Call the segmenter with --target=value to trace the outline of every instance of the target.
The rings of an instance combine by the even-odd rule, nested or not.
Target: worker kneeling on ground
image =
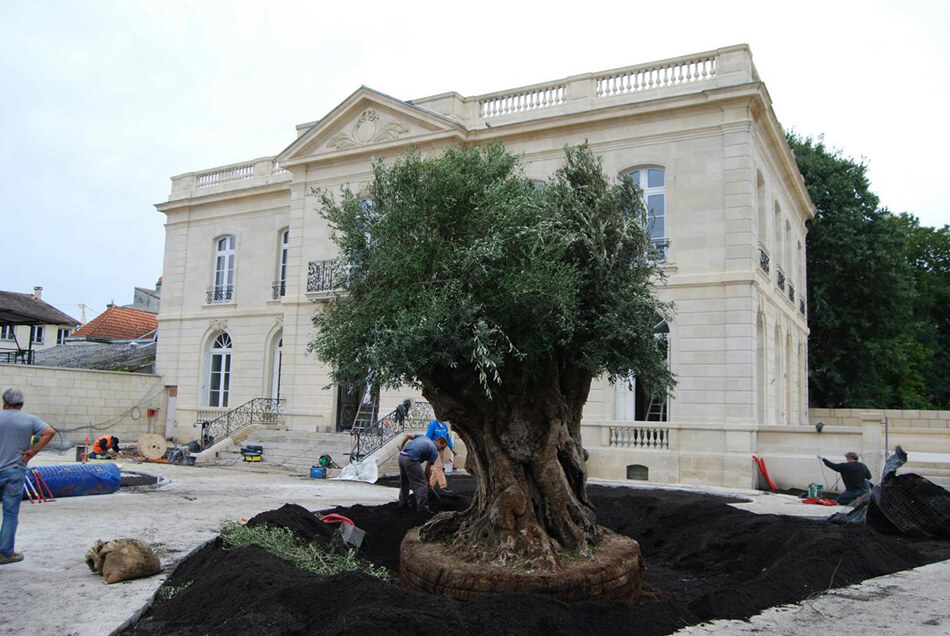
[[[439,454],[447,445],[446,438],[438,438],[434,442],[422,433],[417,435],[406,435],[400,444],[398,462],[400,474],[399,508],[407,508],[409,504],[409,490],[413,491],[417,513],[429,513],[428,502],[428,484],[433,465],[439,458]],[[426,462],[425,470],[421,465]]]
[[[117,455],[120,450],[118,437],[111,435],[104,435],[96,440],[93,445],[92,450],[89,457],[95,459],[108,459]]]
[[[845,454],[846,462],[842,463],[835,463],[831,462],[819,454],[818,459],[831,469],[841,474],[846,490],[838,496],[838,505],[846,505],[858,498],[870,492],[870,480],[872,475],[866,465],[858,461],[859,457],[856,452],[849,452]]]

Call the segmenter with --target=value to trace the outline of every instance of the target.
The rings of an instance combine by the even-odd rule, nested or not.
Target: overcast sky
[[[171,176],[278,153],[295,138],[295,124],[318,120],[362,84],[403,100],[454,90],[468,96],[747,42],[782,125],[807,136],[824,135],[826,144],[868,164],[872,187],[889,210],[910,212],[932,227],[950,223],[950,174],[947,170],[950,1],[665,2],[422,2],[325,2],[99,1],[1,0],[0,5],[0,204],[4,243],[0,251],[0,290],[26,292],[43,285],[45,300],[78,319],[84,303],[90,320],[110,303],[131,304],[134,286],[153,287],[162,270],[165,217],[152,206],[167,199]]]

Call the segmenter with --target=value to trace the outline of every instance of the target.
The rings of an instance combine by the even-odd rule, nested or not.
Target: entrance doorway
[[[359,412],[361,403],[367,398],[372,402],[372,417],[374,422],[378,417],[378,389],[373,389],[368,397],[366,383],[355,384],[337,385],[337,405],[336,432],[349,431],[353,425]]]

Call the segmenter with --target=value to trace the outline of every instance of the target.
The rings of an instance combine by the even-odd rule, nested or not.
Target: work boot
[[[4,555],[0,554],[0,565],[8,564],[16,562],[22,561],[24,557],[23,557],[22,553],[13,552],[9,555]]]

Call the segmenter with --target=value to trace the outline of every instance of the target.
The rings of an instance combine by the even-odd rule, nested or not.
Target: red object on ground
[[[355,526],[354,522],[349,518],[338,514],[332,513],[320,517],[320,520],[327,524],[333,524],[340,523],[347,524]]]
[[[811,497],[813,498],[806,498],[802,499],[802,504],[811,504],[829,506],[833,506],[837,505],[837,501],[829,499],[823,498]]]
[[[777,490],[775,483],[771,479],[767,470],[764,459],[753,455],[753,459],[758,467],[762,475],[766,481],[768,485],[771,490]]]

